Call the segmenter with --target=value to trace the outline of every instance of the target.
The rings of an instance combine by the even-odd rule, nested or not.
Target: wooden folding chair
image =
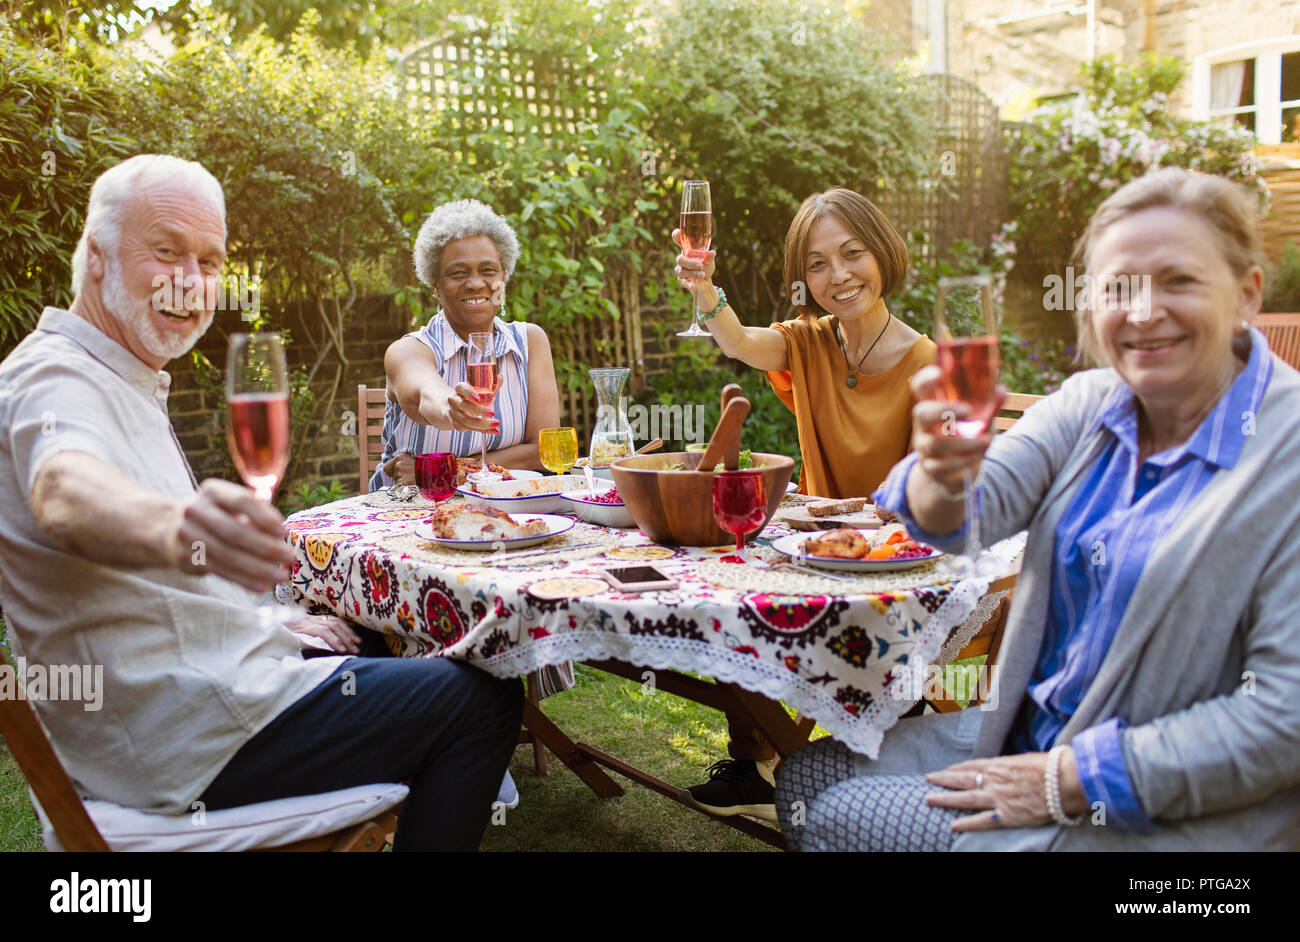
[[[110,848],[87,811],[28,700],[15,698],[0,698],[0,732],[64,849],[73,852],[107,852]],[[396,827],[397,815],[394,808],[342,830],[267,849],[277,851],[299,851],[368,852],[379,851],[389,842]],[[9,665],[0,650],[0,669]]]
[[[990,592],[1006,589],[1008,594],[1002,598],[994,611],[963,649],[955,655],[954,661],[986,655],[984,670],[991,670],[996,661],[1010,608],[1016,576],[1010,575],[996,581],[990,588]],[[994,417],[995,428],[1000,431],[1008,429],[1031,407],[1044,397],[1039,395],[1015,393],[1009,393],[1000,410],[1003,414]],[[938,712],[954,712],[962,708],[953,699],[941,698],[926,701]],[[979,703],[978,698],[972,698],[968,705],[973,707]]]
[[[369,482],[383,455],[382,431],[386,405],[386,388],[371,388],[364,385],[357,385],[358,404],[357,409],[359,464],[359,493],[364,494],[369,491]]]
[[[1272,351],[1285,362],[1294,368],[1300,369],[1300,313],[1267,313],[1257,315],[1253,323],[1265,336]]]

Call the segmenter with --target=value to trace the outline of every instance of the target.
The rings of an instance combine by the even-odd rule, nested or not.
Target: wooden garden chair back
[[[1253,323],[1265,336],[1272,352],[1293,368],[1300,369],[1300,313],[1267,313],[1257,315]]]
[[[366,494],[369,490],[369,482],[383,455],[382,431],[386,405],[386,387],[373,388],[358,384],[357,391],[358,400],[357,413],[359,457],[359,493]]]
[[[17,697],[0,697],[0,732],[64,850],[72,852],[106,852],[111,850],[87,811],[29,702]],[[396,826],[396,812],[390,809],[371,819],[335,832],[272,848],[277,851],[379,851],[389,842]],[[0,669],[9,666],[2,650],[0,650]]]
[[[994,427],[999,431],[1004,431],[1008,429],[1022,416],[1024,412],[1043,397],[1038,395],[1015,393],[1009,393],[1000,408],[1000,413],[1007,413],[1007,415],[998,414],[994,419]]]

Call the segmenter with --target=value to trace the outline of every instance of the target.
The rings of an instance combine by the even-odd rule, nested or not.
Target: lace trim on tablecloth
[[[924,689],[924,667],[936,658],[952,626],[966,620],[986,592],[992,578],[972,578],[954,585],[942,605],[925,620],[909,656],[909,664],[917,664],[920,670],[906,671],[895,678],[886,691],[855,716],[834,698],[834,691],[819,688],[779,667],[746,654],[687,638],[650,637],[597,630],[577,630],[549,635],[484,658],[475,658],[473,664],[499,677],[520,676],[540,667],[570,660],[616,659],[650,668],[700,671],[711,677],[784,702],[815,719],[849,749],[875,759],[886,731],[917,701]],[[1000,563],[1008,567],[1023,547],[1023,535],[1006,540],[989,550]]]
[[[540,555],[497,559],[494,552],[488,552],[452,549],[426,540],[409,531],[375,537],[374,541],[380,548],[411,557],[419,561],[435,564],[480,568],[525,568],[535,566],[552,566],[558,563],[597,557],[622,544],[630,531],[620,530],[615,531],[578,522],[573,528],[542,543],[517,552],[537,551]],[[566,546],[573,549],[557,549]],[[507,554],[513,551],[505,548]]]
[[[948,664],[973,638],[993,614],[1001,600],[1007,596],[1007,590],[983,596],[964,622],[955,629],[943,647],[935,663],[941,665]]]

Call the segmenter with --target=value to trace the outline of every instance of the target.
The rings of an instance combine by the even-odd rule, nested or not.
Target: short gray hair
[[[93,236],[102,250],[111,255],[116,254],[120,240],[122,218],[129,203],[141,188],[151,185],[179,181],[187,184],[210,201],[220,214],[223,228],[223,242],[226,235],[224,194],[220,182],[199,163],[170,155],[144,154],[132,157],[103,172],[92,185],[83,232],[73,254],[71,285],[74,294],[80,293],[84,278],[88,255],[88,237]]]
[[[500,257],[506,282],[512,277],[520,252],[518,238],[509,223],[486,204],[471,198],[439,205],[425,220],[416,239],[413,255],[415,271],[420,281],[433,288],[439,275],[443,250],[449,243],[458,239],[485,236],[492,240]]]

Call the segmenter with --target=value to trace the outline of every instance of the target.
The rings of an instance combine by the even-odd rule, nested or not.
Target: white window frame
[[[1256,135],[1261,144],[1277,144],[1281,142],[1283,108],[1288,107],[1300,107],[1300,100],[1282,102],[1281,97],[1281,59],[1284,54],[1300,51],[1300,34],[1242,43],[1198,56],[1193,61],[1193,112],[1195,117],[1206,121],[1210,118],[1211,86],[1211,72],[1214,65],[1249,59],[1254,59],[1255,103],[1253,107],[1239,108],[1235,112],[1222,110],[1219,114],[1254,112]]]

